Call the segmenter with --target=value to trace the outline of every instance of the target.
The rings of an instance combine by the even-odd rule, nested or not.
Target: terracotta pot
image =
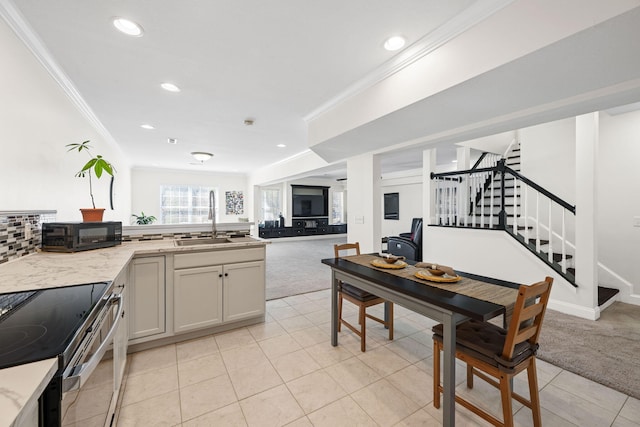
[[[93,208],[89,208],[85,209],[80,209],[81,212],[83,217],[83,221],[86,222],[101,222],[103,218],[104,208],[99,208],[91,209]]]

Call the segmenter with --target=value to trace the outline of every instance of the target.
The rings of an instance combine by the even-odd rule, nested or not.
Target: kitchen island
[[[192,337],[264,321],[265,305],[264,295],[265,279],[264,259],[267,241],[247,237],[230,238],[223,243],[191,242],[196,244],[179,245],[176,240],[161,240],[124,243],[115,247],[74,253],[39,252],[0,265],[0,293],[27,291],[114,280],[125,272],[129,278],[129,295],[133,297],[128,305],[131,319],[141,319],[142,325],[149,316],[143,312],[135,312],[145,307],[144,288],[136,289],[136,279],[141,279],[141,284],[149,283],[142,269],[136,270],[135,263],[151,259],[163,259],[162,281],[154,283],[155,288],[161,287],[162,304],[153,315],[162,317],[163,330],[140,335],[130,334],[130,348],[146,348]],[[0,370],[0,426],[32,425],[33,408],[40,393],[56,372],[57,359],[42,361]],[[202,307],[189,310],[183,303],[196,304],[200,298],[193,292],[203,292],[211,298],[202,300],[208,308],[212,298],[221,297],[213,316],[204,321],[197,316],[211,314]],[[233,278],[233,268],[239,266],[248,268],[240,270],[245,273]],[[248,307],[242,293],[248,290],[252,285]]]

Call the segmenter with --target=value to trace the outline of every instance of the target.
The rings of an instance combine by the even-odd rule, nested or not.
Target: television
[[[399,220],[399,193],[384,193],[384,219]]]
[[[322,217],[328,217],[328,187],[292,185],[292,217],[297,218]]]

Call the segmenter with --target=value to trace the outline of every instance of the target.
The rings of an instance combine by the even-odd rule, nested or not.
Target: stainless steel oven
[[[0,295],[0,369],[54,357],[58,357],[58,369],[39,400],[39,425],[49,427],[72,424],[81,425],[111,425],[123,375],[127,348],[127,329],[125,319],[125,310],[126,289],[123,282],[100,282],[80,285]]]
[[[114,425],[115,412],[124,373],[128,338],[124,317],[125,287],[114,287],[110,295],[105,297],[107,302],[83,340],[62,373],[61,426],[93,424],[107,426]],[[53,425],[45,422],[46,426]]]

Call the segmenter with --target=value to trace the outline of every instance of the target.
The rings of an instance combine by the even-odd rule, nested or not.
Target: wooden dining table
[[[418,278],[414,274],[421,269],[415,266],[415,262],[409,261],[405,268],[381,268],[374,266],[372,261],[379,265],[380,257],[376,254],[365,254],[344,257],[323,259],[321,262],[331,268],[332,281],[331,294],[331,345],[338,346],[338,282],[345,282],[435,320],[443,324],[443,426],[455,426],[455,356],[454,345],[456,338],[456,325],[468,319],[486,321],[501,315],[505,318],[509,317],[517,296],[518,284],[455,270],[460,280],[454,283],[438,283]],[[388,318],[388,310],[385,306],[385,318]]]

